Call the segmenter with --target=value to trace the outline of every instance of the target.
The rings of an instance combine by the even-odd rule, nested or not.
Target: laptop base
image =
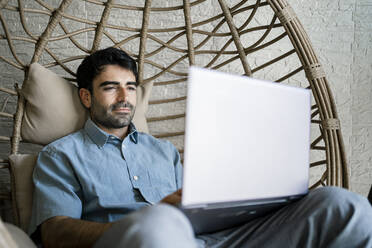
[[[196,235],[200,234],[211,233],[223,230],[237,226],[241,225],[249,221],[260,217],[266,215],[287,205],[292,202],[296,201],[302,197],[302,196],[287,198],[281,201],[268,203],[235,206],[229,207],[223,206],[219,208],[214,206],[215,207],[199,207],[187,208],[181,207],[180,210],[187,216],[190,221],[194,231]]]

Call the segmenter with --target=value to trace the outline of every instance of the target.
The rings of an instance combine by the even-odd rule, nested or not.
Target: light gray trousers
[[[209,247],[325,247],[355,247],[372,248],[372,207],[366,198],[346,190],[334,187],[324,187],[312,191],[302,199],[266,216],[251,221],[238,227],[210,234],[199,235],[195,237],[191,226],[187,218],[177,209],[168,205],[162,204],[144,208],[129,215],[115,224],[97,241],[95,248],[144,247],[158,248]]]

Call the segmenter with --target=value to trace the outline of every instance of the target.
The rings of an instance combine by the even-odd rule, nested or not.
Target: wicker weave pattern
[[[322,185],[335,185],[349,188],[348,174],[341,132],[334,101],[323,69],[300,22],[286,0],[244,0],[240,1],[214,0],[183,0],[183,5],[159,6],[159,2],[133,0],[134,4],[127,4],[131,1],[108,0],[104,2],[96,0],[75,1],[69,0],[60,0],[56,6],[49,5],[47,1],[40,0],[28,1],[11,1],[1,0],[0,5],[0,19],[1,25],[0,42],[7,45],[10,52],[9,56],[0,55],[0,63],[5,63],[17,69],[26,76],[28,65],[33,62],[38,62],[58,72],[70,80],[74,80],[76,67],[87,54],[107,46],[113,46],[121,48],[137,59],[139,67],[139,82],[146,85],[147,94],[153,92],[150,102],[148,121],[152,134],[160,138],[167,138],[174,142],[182,154],[183,126],[187,68],[190,64],[253,76],[279,82],[294,84],[311,89],[314,97],[312,117],[313,128],[317,129],[318,133],[311,143],[312,150],[321,153],[318,159],[309,165],[313,168],[322,168],[321,176],[311,187]],[[14,118],[14,130],[11,137],[0,136],[1,142],[11,142],[11,153],[18,153],[21,140],[20,127],[25,105],[25,99],[17,93],[18,85],[15,90],[8,88],[0,88],[1,92],[8,98],[18,96],[17,109],[15,113],[5,112],[7,100],[0,114],[2,118]],[[40,34],[32,33],[27,19],[37,16],[48,21]],[[10,29],[10,24],[4,16],[15,13],[19,16],[19,30]],[[16,49],[25,44],[35,46],[33,53],[28,56],[20,56]],[[270,69],[276,66],[284,66],[282,75],[270,75]],[[77,51],[67,55],[60,49],[61,45]],[[132,18],[139,18],[141,25],[130,26]],[[163,13],[170,14],[175,20],[162,20]],[[73,11],[78,7],[86,7],[87,15],[78,14],[83,10]],[[155,18],[161,18],[163,25],[154,24]],[[2,162],[4,168],[7,161],[3,158]]]

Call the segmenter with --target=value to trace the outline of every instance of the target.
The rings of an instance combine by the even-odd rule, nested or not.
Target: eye
[[[104,87],[103,90],[106,91],[114,90],[116,88],[111,86],[110,86],[108,87]]]
[[[136,91],[136,87],[134,86],[128,86],[127,89],[131,91]]]

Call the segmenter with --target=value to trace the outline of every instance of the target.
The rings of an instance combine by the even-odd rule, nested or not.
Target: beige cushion
[[[32,175],[34,167],[36,162],[37,156],[36,154],[14,154],[9,156],[10,165],[12,178],[12,189],[13,207],[13,211],[15,218],[16,224],[23,230],[27,233],[32,209],[32,201],[34,186],[32,180]]]
[[[9,223],[4,223],[7,230],[11,236],[18,248],[35,248],[37,247],[33,242],[28,235],[16,226]],[[13,247],[11,246],[2,246],[5,247]],[[0,246],[1,248],[1,244]]]
[[[7,228],[4,224],[0,218],[0,247],[17,248],[17,246],[12,236],[7,229]]]
[[[29,69],[27,81],[22,89],[22,94],[27,101],[23,118],[21,132],[23,140],[33,143],[45,145],[59,138],[76,131],[82,128],[88,116],[88,112],[81,103],[78,94],[78,90],[76,86],[49,70],[37,63],[32,63]],[[144,89],[142,86],[137,89],[137,106],[135,115],[133,121],[139,131],[148,133],[148,129],[145,116],[147,110],[149,94],[144,94]]]

